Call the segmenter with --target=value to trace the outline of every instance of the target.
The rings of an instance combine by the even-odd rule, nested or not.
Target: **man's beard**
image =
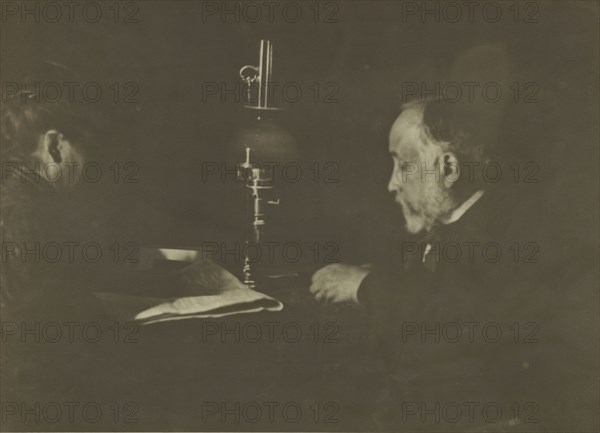
[[[429,230],[439,223],[440,219],[448,213],[448,206],[447,193],[437,186],[434,186],[427,191],[427,196],[421,197],[417,200],[413,201],[409,201],[397,194],[396,201],[401,206],[406,222],[406,228],[411,233],[417,233],[423,230]]]

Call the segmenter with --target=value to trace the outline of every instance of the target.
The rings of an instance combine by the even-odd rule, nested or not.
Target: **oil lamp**
[[[273,86],[272,76],[273,56],[273,44],[267,40],[260,40],[259,66],[245,65],[240,70],[240,76],[246,86],[249,105],[244,107],[244,121],[233,137],[233,152],[242,160],[236,164],[239,179],[242,183],[245,190],[246,212],[245,221],[246,227],[243,254],[242,281],[251,288],[256,287],[257,269],[261,263],[251,252],[254,248],[263,251],[262,245],[269,236],[269,229],[272,224],[273,215],[278,207],[285,206],[285,198],[280,197],[281,188],[277,188],[277,182],[282,182],[281,176],[276,176],[276,169],[286,163],[297,160],[298,153],[296,142],[290,133],[279,124],[283,111],[279,108],[271,106]]]

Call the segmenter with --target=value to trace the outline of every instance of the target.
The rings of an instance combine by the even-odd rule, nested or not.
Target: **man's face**
[[[394,168],[388,186],[389,191],[395,193],[395,200],[401,206],[406,222],[407,232],[414,233],[430,229],[446,211],[446,205],[448,192],[441,180],[442,176],[437,176],[432,172],[439,169],[440,158],[443,153],[442,147],[429,138],[422,123],[422,111],[418,108],[406,108],[392,126],[389,139],[389,150],[394,162]]]

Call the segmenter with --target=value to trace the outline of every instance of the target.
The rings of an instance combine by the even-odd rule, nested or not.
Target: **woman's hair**
[[[87,146],[89,140],[82,140],[83,136],[92,126],[98,116],[94,116],[91,112],[93,104],[79,101],[70,100],[68,96],[68,90],[65,86],[62,97],[49,100],[43,95],[42,88],[50,83],[60,87],[66,83],[81,82],[78,76],[68,68],[55,62],[43,62],[33,70],[24,75],[22,79],[14,83],[18,91],[3,95],[0,123],[1,154],[2,160],[13,159],[27,159],[34,150],[39,136],[52,128],[67,134],[70,139],[79,143],[86,142]]]

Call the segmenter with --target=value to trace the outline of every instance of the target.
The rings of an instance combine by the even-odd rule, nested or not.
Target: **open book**
[[[180,272],[180,276],[185,284],[190,287],[190,293],[198,293],[197,296],[183,297],[156,305],[138,313],[134,318],[145,324],[192,318],[214,318],[237,314],[265,311],[279,311],[283,309],[283,303],[269,296],[251,289],[245,285],[229,272],[217,264],[209,260],[199,261],[195,259],[195,251],[175,250],[160,250],[167,259],[182,261],[194,261]]]
[[[217,295],[210,295],[186,297],[177,299],[171,302],[166,302],[150,308],[139,313],[135,318],[145,324],[192,318],[216,318],[236,314],[265,311],[279,311],[283,309],[283,305],[280,301],[244,286],[239,288],[228,289]]]

